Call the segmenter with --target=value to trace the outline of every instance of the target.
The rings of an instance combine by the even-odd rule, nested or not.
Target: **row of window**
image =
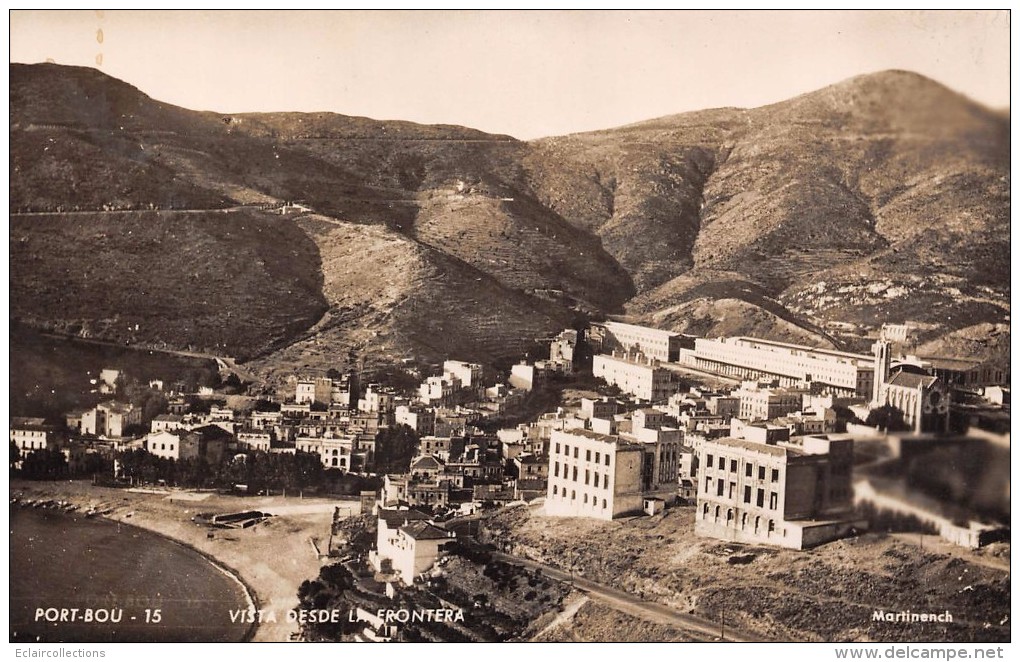
[[[594,455],[594,462],[597,464],[601,463],[604,455],[604,462],[605,466],[610,466],[611,461],[609,452],[603,453],[595,450]],[[593,451],[590,449],[585,449],[585,459],[588,463],[593,461]],[[570,457],[571,453],[571,446],[568,444],[563,444],[563,455]],[[580,448],[577,446],[573,446],[573,459],[579,459]],[[555,454],[561,454],[561,445],[558,441],[555,445]]]
[[[756,534],[766,533],[766,535],[770,535],[776,531],[776,525],[775,520],[769,519],[766,524],[761,516],[755,516],[753,523],[753,532]],[[721,520],[721,507],[716,505],[713,511],[709,503],[703,505],[701,516],[703,520],[707,520],[714,516],[714,521],[719,524]],[[737,523],[733,509],[726,510],[725,519],[726,526],[736,527]],[[741,530],[747,530],[752,523],[747,512],[741,514],[739,526]],[[786,532],[784,527],[782,534],[785,538]]]
[[[586,505],[590,503],[593,508],[598,506],[598,499],[596,495],[589,496],[586,492],[582,494],[584,504]],[[562,493],[557,485],[553,485],[553,496],[562,496],[565,500],[567,497],[567,488],[563,488]],[[576,500],[577,497],[576,490],[570,490],[570,500]],[[605,510],[608,506],[608,502],[607,499],[603,498],[601,507]]]
[[[726,470],[727,459],[723,456],[719,456],[717,466],[713,454],[709,453],[706,457],[706,467],[711,468],[716,467],[720,470]],[[737,459],[729,458],[729,472],[734,474],[738,472],[739,462]],[[750,462],[745,462],[745,476],[752,479],[754,475],[754,464]],[[758,465],[758,480],[766,480],[766,476],[767,470],[766,466]],[[773,468],[770,475],[771,482],[778,483],[780,474],[779,469]]]
[[[562,478],[579,482],[579,468],[576,466],[571,466],[564,464],[563,469]],[[584,469],[584,485],[591,485],[595,487],[599,487],[599,472],[594,472],[594,481],[591,481],[592,473],[590,469]],[[560,462],[556,461],[553,468],[553,477],[560,478]],[[604,489],[608,489],[609,476],[607,473],[602,475]]]
[[[737,485],[735,481],[729,481],[727,491],[727,482],[722,479],[713,479],[716,481],[715,486],[715,496],[727,498],[731,500],[736,499],[736,491]],[[748,504],[752,504],[752,496],[756,496],[754,501],[757,507],[761,508],[765,508],[765,490],[762,488],[758,488],[755,493],[751,485],[744,485],[743,496],[743,503]],[[779,505],[779,496],[777,492],[769,492],[768,508],[772,510],[778,509]],[[712,491],[712,484],[713,478],[710,476],[706,476],[704,486],[704,493],[709,495]]]

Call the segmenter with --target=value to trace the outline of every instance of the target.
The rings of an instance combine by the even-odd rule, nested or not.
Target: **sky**
[[[473,11],[154,11],[13,11],[10,15],[10,61],[89,65],[135,86],[153,98],[195,110],[224,112],[317,111],[428,123],[457,124],[525,139],[613,127],[675,113],[725,106],[754,107],[783,100],[861,74],[890,69],[915,70],[991,107],[1009,106],[1010,28],[1008,11]]]

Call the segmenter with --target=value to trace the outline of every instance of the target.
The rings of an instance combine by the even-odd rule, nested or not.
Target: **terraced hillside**
[[[12,317],[26,323],[123,341],[192,346],[259,358],[267,371],[291,361],[301,368],[322,370],[353,353],[367,360],[420,353],[489,361],[506,357],[582,315],[622,315],[632,321],[704,335],[751,334],[812,344],[856,346],[884,322],[917,321],[925,330],[922,342],[936,344],[965,328],[971,349],[1000,352],[1003,342],[970,337],[982,329],[1009,330],[1009,117],[989,111],[930,80],[903,71],[866,75],[775,105],[754,109],[715,109],[657,119],[620,128],[526,142],[456,126],[427,126],[322,113],[221,114],[189,111],[150,99],[137,89],[94,70],[53,65],[10,65]],[[295,216],[269,215],[250,206],[276,206],[298,200],[315,213]]]

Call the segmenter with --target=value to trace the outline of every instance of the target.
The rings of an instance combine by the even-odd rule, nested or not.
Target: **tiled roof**
[[[937,381],[937,377],[904,372],[899,372],[886,382],[889,385],[915,389],[919,387],[928,388]]]
[[[378,517],[386,522],[388,528],[395,528],[411,522],[426,521],[430,519],[430,516],[420,511],[412,509],[408,510],[380,509],[378,512]]]
[[[418,521],[400,527],[401,530],[408,534],[412,538],[417,541],[439,541],[452,537],[450,533],[447,529],[424,522]]]

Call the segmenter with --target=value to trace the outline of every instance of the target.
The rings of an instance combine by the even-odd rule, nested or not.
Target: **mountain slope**
[[[860,347],[882,322],[919,321],[931,347],[963,328],[978,349],[981,329],[995,329],[997,348],[1009,323],[1009,115],[992,112],[920,75],[895,71],[861,76],[778,104],[749,110],[724,108],[659,118],[619,128],[527,142],[456,126],[427,126],[322,113],[222,114],[190,111],[152,100],[131,86],[89,68],[10,65],[12,317],[39,326],[76,330],[107,338],[256,356],[269,374],[288,364],[320,370],[353,350],[362,357],[445,356],[491,361],[511,356],[579,316],[624,315],[629,320],[706,335],[748,333],[832,346]],[[317,212],[296,217],[237,207],[277,205],[298,200]]]

